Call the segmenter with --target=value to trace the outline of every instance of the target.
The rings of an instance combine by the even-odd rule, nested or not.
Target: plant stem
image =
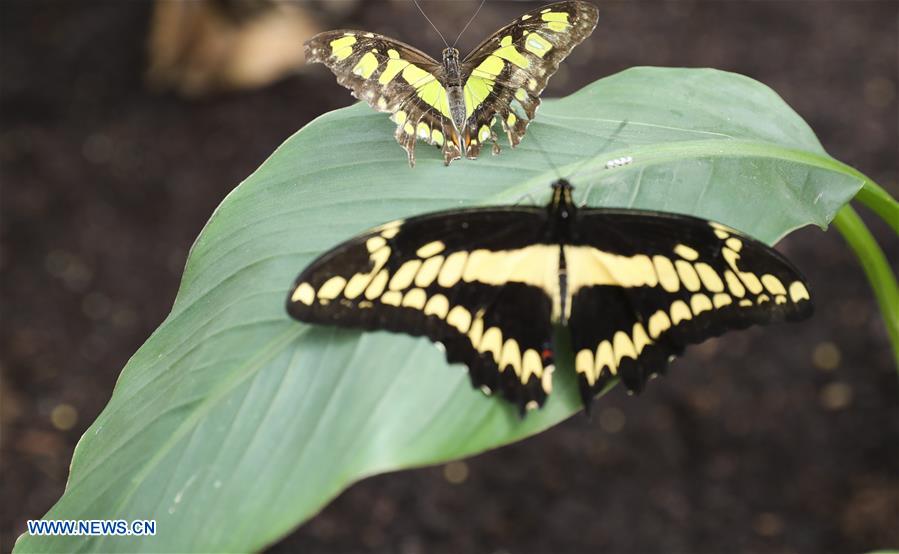
[[[886,324],[888,335],[892,343],[894,355],[899,371],[899,286],[882,250],[859,216],[851,206],[846,205],[836,214],[833,223],[857,256],[873,290]]]
[[[887,191],[869,179],[865,178],[864,185],[857,194],[855,199],[862,203],[887,222],[896,234],[899,235],[899,202],[892,198]]]

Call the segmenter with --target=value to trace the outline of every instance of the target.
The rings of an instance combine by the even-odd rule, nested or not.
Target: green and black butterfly
[[[415,142],[419,139],[442,148],[445,164],[462,157],[477,158],[484,143],[491,140],[494,154],[500,152],[493,124],[498,116],[513,148],[520,142],[540,103],[539,97],[550,77],[573,48],[591,34],[597,23],[598,10],[593,4],[578,0],[556,2],[526,13],[488,38],[462,61],[456,48],[448,47],[443,51],[442,64],[414,47],[384,36],[368,32],[348,30],[329,31],[315,36],[305,44],[306,61],[324,63],[336,74],[338,82],[352,90],[353,95],[380,111],[390,113],[397,126],[395,137],[407,152],[410,165],[415,163]]]
[[[489,394],[497,392],[524,410],[541,406],[551,391],[554,366],[553,323],[569,327],[583,403],[588,411],[594,396],[615,375],[632,391],[640,391],[650,376],[663,373],[669,360],[689,345],[748,325],[807,318],[813,310],[807,285],[796,269],[775,250],[724,225],[684,215],[623,209],[577,209],[571,199],[572,186],[562,179],[553,185],[554,195],[547,208],[514,206],[443,211],[388,223],[344,242],[315,260],[299,276],[286,301],[289,314],[299,321],[371,330],[385,330],[426,337],[444,346],[448,361],[466,364],[473,385]]]

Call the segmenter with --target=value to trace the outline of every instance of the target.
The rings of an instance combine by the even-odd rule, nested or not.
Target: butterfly
[[[305,43],[306,62],[323,63],[335,73],[338,82],[378,111],[390,113],[396,125],[395,138],[407,152],[410,166],[414,166],[416,141],[421,140],[442,149],[445,165],[462,157],[477,158],[483,145],[490,140],[494,155],[500,151],[494,127],[497,118],[505,130],[512,148],[519,144],[540,103],[540,95],[564,58],[594,30],[599,12],[594,4],[578,0],[570,0],[551,4],[526,13],[485,40],[463,60],[455,47],[446,47],[440,63],[414,47],[376,33],[348,30],[337,30],[318,34]]]
[[[287,298],[287,312],[299,321],[369,330],[384,330],[425,337],[442,345],[449,362],[467,365],[472,385],[488,394],[497,393],[518,406],[521,413],[543,405],[552,388],[554,365],[553,324],[565,325],[570,332],[581,397],[587,412],[595,395],[617,376],[630,391],[639,392],[650,377],[664,372],[671,357],[681,354],[687,346],[734,329],[783,320],[799,320],[812,315],[812,304],[807,284],[797,270],[777,251],[725,225],[685,215],[627,209],[577,208],[572,200],[572,184],[562,179],[553,184],[553,195],[548,207],[506,206],[443,211],[391,222],[352,238],[320,256],[301,272]]]

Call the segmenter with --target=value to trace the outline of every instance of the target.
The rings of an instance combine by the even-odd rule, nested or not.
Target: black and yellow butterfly
[[[598,11],[593,4],[578,0],[553,3],[526,13],[488,38],[462,61],[455,47],[444,49],[441,64],[416,48],[387,37],[368,32],[348,30],[329,31],[315,36],[305,44],[306,61],[325,63],[336,75],[339,83],[351,89],[354,95],[380,111],[390,113],[397,126],[395,137],[407,152],[410,165],[415,165],[414,145],[418,139],[442,148],[445,164],[461,157],[477,158],[484,142],[492,141],[494,154],[500,152],[493,126],[497,115],[513,148],[520,142],[541,101],[539,97],[550,77],[573,48],[591,34],[597,23]]]
[[[448,361],[466,364],[473,385],[489,393],[498,392],[523,410],[541,406],[552,389],[553,358],[552,329],[554,322],[569,327],[583,402],[588,411],[594,395],[615,375],[632,391],[640,391],[650,376],[663,373],[671,356],[680,354],[686,345],[754,324],[807,318],[813,311],[808,288],[796,269],[775,250],[724,225],[684,215],[623,209],[576,209],[571,196],[572,186],[562,179],[553,185],[554,195],[548,208],[513,206],[444,211],[388,223],[344,242],[315,260],[299,275],[286,303],[289,314],[300,321],[424,336],[444,346]]]

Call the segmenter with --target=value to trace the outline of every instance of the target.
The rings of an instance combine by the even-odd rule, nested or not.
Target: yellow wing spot
[[[541,386],[546,394],[551,394],[552,390],[552,375],[554,371],[554,364],[546,367],[542,374],[543,375],[537,374],[540,378]],[[530,352],[534,352],[532,349]]]
[[[529,78],[528,82],[528,86],[529,90],[533,91],[537,88],[538,84],[535,78]]]
[[[692,261],[697,260],[699,256],[698,252],[694,249],[686,245],[679,244],[674,248],[674,252],[682,258],[686,260]]]
[[[621,360],[625,357],[629,357],[633,359],[637,359],[637,354],[633,343],[627,333],[623,331],[617,331],[613,338],[613,347],[615,358],[615,365],[620,367]]]
[[[790,299],[795,303],[796,303],[802,300],[809,300],[810,298],[809,292],[802,282],[798,281],[794,281],[789,287],[789,291]]]
[[[375,236],[370,238],[366,242],[366,247],[369,252],[372,253],[377,250],[386,245],[386,239],[380,236]]]
[[[415,129],[411,122],[406,122],[403,128],[404,132],[409,135],[414,135],[415,131]]]
[[[475,349],[479,348],[483,335],[483,318],[482,320],[479,313],[478,315],[474,320],[468,332],[468,335],[472,345]]]
[[[427,297],[423,289],[417,288],[413,288],[407,292],[403,298],[402,305],[404,307],[409,307],[420,310],[424,307]]]
[[[471,324],[471,314],[467,309],[461,306],[454,306],[449,312],[446,318],[446,322],[457,329],[461,333],[467,333]]]
[[[329,42],[332,50],[332,56],[336,57],[340,62],[351,55],[353,50],[352,47],[358,40],[352,35],[347,35],[343,37]]]
[[[544,14],[551,11],[551,8],[546,8],[540,11],[541,14]]]
[[[547,27],[556,32],[564,32],[569,26],[569,14],[565,12],[548,12],[542,14],[541,18],[547,22]]]
[[[432,284],[437,277],[445,256],[437,255],[424,261],[415,278],[415,285],[421,287],[426,287]]]
[[[374,278],[366,289],[365,292],[365,297],[369,300],[373,300],[381,296],[388,281],[388,272],[383,268]]]
[[[504,59],[521,68],[528,68],[530,65],[530,61],[519,51],[515,47],[512,43],[512,37],[509,34],[501,39],[500,44],[501,47],[491,55]]]
[[[522,356],[522,375],[521,373],[522,382],[526,383],[531,375],[536,375],[538,378],[545,377],[540,356],[534,349],[527,349]],[[545,381],[543,384],[545,390]]]
[[[766,274],[761,277],[761,281],[765,288],[771,293],[775,295],[786,295],[786,290],[783,284],[776,276],[770,274]]]
[[[459,251],[453,253],[448,256],[438,275],[438,283],[441,287],[448,288],[454,286],[459,280],[462,277],[468,255],[465,251]]]
[[[681,281],[686,289],[692,292],[698,291],[700,287],[700,280],[692,264],[689,263],[683,260],[675,260],[675,266]]]
[[[417,249],[416,255],[421,258],[427,258],[435,255],[441,252],[445,249],[445,244],[439,240],[437,241],[433,241],[426,244]]]
[[[659,310],[651,316],[648,323],[649,327],[649,333],[652,338],[656,339],[671,326],[671,322],[666,312],[662,310]]]
[[[739,306],[744,307],[749,307],[753,305],[752,301],[748,299],[743,299],[739,301]]]
[[[656,286],[658,282],[658,277],[652,261],[648,256],[639,254],[631,257],[614,254],[590,247],[565,246],[565,252],[568,263],[569,286],[572,295],[584,286],[613,285],[627,287]]]
[[[538,33],[537,32],[528,34],[525,44],[525,49],[530,52],[542,58],[553,48],[552,43],[547,40]]]
[[[470,144],[475,146],[478,145],[478,140],[476,139],[471,139],[470,142]]]
[[[518,88],[515,93],[515,97],[519,102],[523,102],[528,98],[528,94],[527,91],[523,88]]]
[[[735,251],[736,252],[740,252],[743,244],[741,240],[735,237],[731,237],[726,239],[725,243],[727,247]]]
[[[762,294],[757,297],[757,304],[761,304],[770,301],[770,297],[766,294]]]
[[[499,358],[502,346],[502,335],[501,330],[497,327],[491,327],[485,331],[477,350],[482,353],[489,352],[491,353],[495,363],[499,364]],[[499,367],[500,371],[504,369],[503,367]]]
[[[383,304],[399,307],[402,301],[403,296],[401,292],[395,291],[388,291],[383,294],[380,298],[380,302]]]
[[[528,14],[524,14],[521,18],[520,17],[521,21],[525,21],[531,18],[532,16]]]
[[[445,319],[448,313],[449,307],[449,303],[447,297],[441,294],[437,294],[428,299],[425,305],[424,310],[425,315],[435,315],[441,319]]]
[[[417,135],[420,139],[427,140],[430,136],[430,127],[424,122],[419,122],[417,128]]]
[[[522,366],[520,350],[518,343],[513,339],[509,338],[505,342],[503,346],[498,364],[501,372],[506,366],[511,366],[516,375],[521,378],[522,383],[526,383],[522,374]]]
[[[673,264],[667,257],[659,255],[655,255],[652,260],[657,275],[658,281],[666,292],[675,292],[679,289],[680,281]]]
[[[409,260],[402,265],[393,275],[389,283],[388,288],[391,290],[404,290],[410,286],[422,263],[420,260]]]
[[[691,308],[694,315],[698,315],[705,311],[711,310],[713,306],[712,307],[712,302],[709,297],[704,294],[698,293],[700,294],[694,294],[691,299]]]
[[[633,329],[632,338],[635,349],[638,355],[642,352],[645,347],[652,343],[652,341],[647,334],[647,332],[641,322],[635,322]]]
[[[387,85],[401,72],[411,64],[407,61],[399,59],[399,53],[394,49],[388,49],[388,60],[384,69],[378,79],[378,82],[382,85]]]
[[[596,379],[594,372],[595,363],[593,350],[589,349],[582,349],[577,354],[575,358],[575,368],[577,373],[584,374],[590,387],[595,383]]]
[[[486,125],[482,125],[479,131],[478,138],[482,143],[489,139],[491,135],[490,128]]]
[[[399,230],[399,225],[395,226],[397,227],[387,228],[380,232],[381,236],[388,239],[392,238],[398,234]]]
[[[689,308],[685,302],[681,300],[677,300],[671,304],[671,318],[672,324],[676,325],[683,321],[692,319],[692,314]]]
[[[344,296],[349,299],[353,299],[359,296],[365,290],[372,278],[373,273],[357,273],[349,280],[344,290]]]
[[[493,89],[494,83],[493,79],[501,72],[504,66],[504,62],[495,56],[488,56],[472,73],[465,85],[464,90],[466,109],[466,117],[470,117],[476,108],[482,104],[490,94]],[[488,74],[490,78],[483,77]]]
[[[779,305],[782,304],[786,304],[787,300],[785,295],[776,295],[775,298],[775,303]]]
[[[387,110],[387,101],[385,97],[382,96],[378,98],[377,102],[377,106],[379,110],[383,111]]]
[[[366,79],[370,78],[378,66],[378,60],[374,53],[366,52],[361,58],[352,71],[353,73]]]
[[[732,300],[731,296],[725,293],[719,293],[714,295],[713,299],[713,304],[715,308],[720,308],[731,304]]]
[[[728,236],[736,230],[730,227],[714,221],[710,221],[709,224],[715,231],[721,231]],[[727,237],[721,237],[722,239]]]
[[[306,305],[310,305],[313,303],[315,295],[315,289],[308,283],[304,282],[297,287],[292,295],[291,300],[294,302],[300,302]]]
[[[745,287],[736,275],[730,270],[725,270],[725,278],[728,289],[732,295],[741,298],[745,295]]]
[[[443,146],[444,142],[444,136],[442,132],[435,128],[432,131],[431,139],[435,144],[439,146]]]
[[[508,117],[507,118],[507,125],[512,128],[515,124],[517,120],[517,116],[513,113],[509,113]]]
[[[726,231],[719,229],[715,228],[714,233],[719,239],[727,239],[730,235]]]
[[[757,295],[761,293],[763,289],[763,287],[759,279],[755,274],[748,272],[740,272],[738,276],[745,285],[748,290],[753,294]]]
[[[709,265],[703,262],[697,262],[695,266],[696,271],[704,287],[711,292],[722,292],[724,289],[724,284],[716,271]]]
[[[547,281],[558,277],[550,277],[557,274],[557,267],[559,256],[559,247],[555,245],[533,245],[522,249],[495,252],[482,249],[476,250],[470,253],[461,278],[466,282],[478,281],[488,285],[504,285],[509,282],[518,282],[546,289]]]
[[[601,376],[604,368],[608,367],[611,374],[616,376],[617,372],[617,365],[615,361],[615,357],[611,341],[605,340],[598,345],[595,358],[594,381]]]
[[[334,276],[325,282],[318,290],[317,295],[319,299],[330,300],[336,298],[341,292],[346,284],[346,279],[340,276]]]
[[[404,110],[400,110],[395,112],[391,117],[396,124],[402,125],[406,122],[407,118],[407,114]]]

